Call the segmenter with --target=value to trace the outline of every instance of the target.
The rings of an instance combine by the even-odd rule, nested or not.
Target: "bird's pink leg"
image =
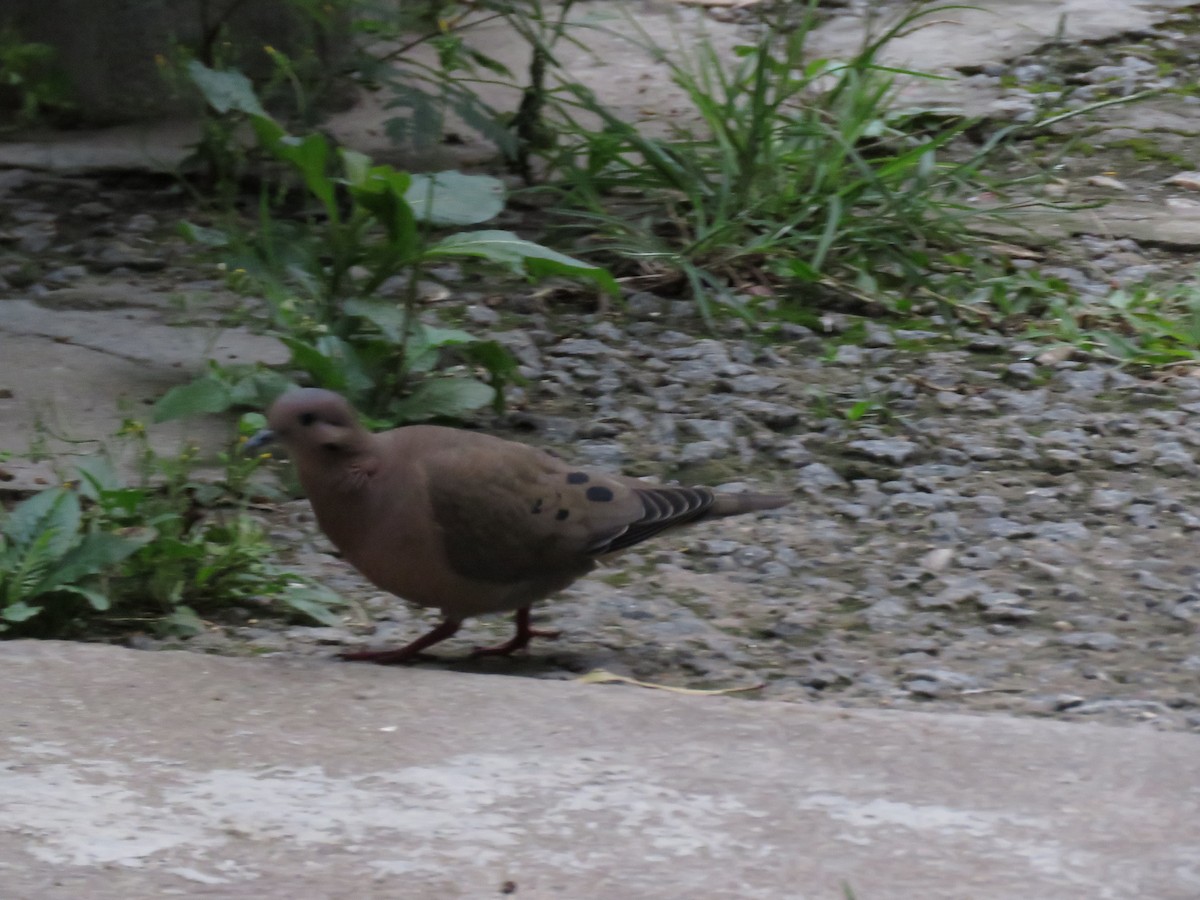
[[[452,637],[461,628],[461,621],[447,618],[432,630],[403,647],[395,650],[380,650],[350,651],[339,654],[339,658],[349,661],[371,662],[383,665],[401,663],[412,661],[426,648]]]
[[[556,630],[535,629],[531,627],[530,616],[530,607],[525,607],[518,610],[515,615],[515,620],[517,631],[513,638],[501,644],[489,647],[476,647],[471,656],[509,655],[517,651],[525,648],[533,637],[541,637],[549,639],[554,639],[560,636],[560,632]]]

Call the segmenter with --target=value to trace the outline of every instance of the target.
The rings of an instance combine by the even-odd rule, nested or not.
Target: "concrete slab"
[[[1108,0],[976,0],[958,7],[948,4],[907,35],[888,43],[879,61],[890,65],[912,66],[922,71],[944,73],[963,67],[1003,61],[1035,50],[1059,35],[1067,42],[1100,41],[1120,34],[1142,30],[1164,20],[1171,11],[1195,6],[1194,0],[1158,0],[1148,3],[1113,3]],[[861,44],[864,25],[873,12],[870,3],[863,8],[867,15],[836,17],[814,35],[814,48],[822,55],[837,57],[854,52]]]
[[[287,351],[277,340],[237,329],[169,324],[172,317],[155,308],[137,305],[131,294],[128,306],[114,309],[49,308],[31,300],[16,299],[0,302],[0,447],[0,452],[29,458],[32,443],[44,443],[43,450],[60,456],[96,452],[100,443],[117,433],[124,417],[149,421],[152,404],[172,387],[189,381],[204,369],[209,359],[228,365],[261,361],[275,365],[287,361]],[[230,440],[229,417],[197,417],[154,426],[148,434],[152,447],[161,454],[175,454],[190,440],[207,452],[222,447]],[[26,490],[44,486],[49,467],[15,459],[4,462],[2,477],[5,490]]]
[[[1200,739],[1192,736],[1041,721],[842,710],[718,697],[687,697],[629,688],[292,659],[236,659],[52,642],[0,643],[0,883],[12,898],[246,897],[263,898],[477,898],[507,893],[529,898],[836,898],[848,884],[862,900],[1189,899],[1200,895]]]

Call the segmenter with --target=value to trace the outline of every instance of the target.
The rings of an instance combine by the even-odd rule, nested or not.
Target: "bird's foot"
[[[400,649],[390,650],[378,650],[346,651],[338,654],[337,658],[344,661],[363,662],[370,662],[382,665],[389,665],[406,663],[415,661],[424,655],[419,651],[410,651],[409,646]]]
[[[382,665],[402,664],[414,661],[421,657],[423,650],[452,636],[457,632],[461,624],[458,620],[446,619],[431,631],[401,648],[393,650],[373,650],[347,651],[339,654],[339,658],[347,661],[370,662]]]
[[[475,647],[471,653],[471,657],[492,656],[507,656],[527,647],[532,638],[537,637],[548,639],[558,639],[561,635],[561,631],[557,630],[539,629],[528,628],[520,631],[509,640],[497,645],[482,647]]]

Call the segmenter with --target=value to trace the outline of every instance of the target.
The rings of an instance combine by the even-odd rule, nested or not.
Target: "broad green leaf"
[[[339,217],[334,195],[334,182],[327,173],[327,164],[329,153],[328,141],[322,134],[314,132],[303,137],[285,135],[271,144],[271,151],[277,158],[294,166],[300,173],[308,189],[322,204],[330,220],[337,221]]]
[[[475,257],[505,266],[514,272],[537,278],[558,275],[587,278],[615,297],[620,293],[617,283],[605,269],[593,266],[529,241],[523,240],[511,232],[488,230],[451,235],[429,248],[425,255],[429,257]]]
[[[335,594],[322,588],[306,587],[287,591],[279,596],[278,600],[295,611],[299,612],[322,624],[330,626],[339,626],[343,624],[342,617],[331,609],[330,605],[342,605],[341,599]]]
[[[373,217],[387,231],[388,241],[383,250],[384,258],[375,261],[376,281],[380,282],[398,268],[412,260],[416,253],[418,244],[417,222],[412,209],[404,197],[411,183],[411,176],[387,166],[377,166],[369,169],[365,176],[359,175],[360,181],[348,185],[353,200]]]
[[[15,623],[23,622],[31,618],[41,612],[43,608],[28,605],[23,601],[18,601],[7,606],[2,610],[0,610],[0,617],[7,621]]]
[[[285,391],[295,387],[294,382],[278,371],[266,368],[256,368],[237,378],[231,386],[231,405],[264,408]]]
[[[268,427],[266,417],[261,413],[253,412],[249,412],[244,414],[239,418],[237,429],[240,436],[251,437]]]
[[[158,534],[156,530],[151,528],[124,529],[121,533],[101,532],[90,534],[63,556],[60,563],[39,587],[41,591],[64,589],[77,580],[106,572],[122,562],[142,547],[154,540]]]
[[[84,599],[95,611],[104,612],[111,608],[111,600],[104,592],[94,587],[77,584],[63,586],[57,589],[57,593],[76,595]]]
[[[193,59],[187,66],[189,77],[200,90],[209,104],[219,113],[238,111],[251,115],[269,118],[262,106],[254,90],[253,84],[244,74],[235,70],[214,70]]]
[[[375,300],[351,299],[344,302],[342,309],[346,314],[363,318],[375,325],[388,340],[398,343],[404,339],[406,314],[403,308],[395,304]]]
[[[252,116],[251,123],[257,139],[262,146],[274,155],[278,144],[287,136],[287,132],[266,113]]]
[[[502,381],[513,380],[519,380],[515,378],[519,363],[509,350],[497,342],[490,341],[478,341],[463,349],[463,354],[473,362],[485,368],[494,378]]]
[[[369,390],[373,387],[373,379],[369,373],[369,367],[364,365],[356,345],[331,335],[327,335],[317,339],[316,346],[321,354],[334,362],[338,369],[339,375],[347,391],[354,394]],[[371,343],[363,343],[363,350],[369,350]]]
[[[456,348],[464,350],[475,345],[479,340],[463,330],[442,328],[416,323],[405,347],[405,367],[408,372],[417,374],[432,371],[440,357],[440,351],[445,348]]]
[[[230,242],[228,234],[223,230],[201,226],[183,220],[178,226],[178,231],[186,240],[213,248],[220,248],[227,247]]]
[[[346,182],[349,186],[356,187],[362,186],[369,176],[371,168],[371,159],[367,155],[357,151],[341,148],[339,154],[341,159]]]
[[[167,633],[182,636],[188,636],[200,633],[206,630],[206,626],[203,620],[191,608],[178,604],[171,613],[160,620],[160,624]]]
[[[433,418],[455,418],[492,403],[496,393],[493,388],[473,378],[449,376],[426,380],[408,397],[391,405],[390,411],[398,420],[404,422],[421,421]]]
[[[227,410],[233,403],[230,388],[224,383],[211,375],[205,375],[188,384],[174,387],[156,402],[153,408],[153,421],[159,423],[183,417],[201,414],[218,413]]]
[[[422,324],[414,333],[414,337],[419,336],[421,342],[427,346],[434,347],[458,346],[477,342],[478,338],[460,329],[444,328]]]
[[[504,183],[494,177],[482,175],[469,175],[455,171],[446,171],[432,175],[413,175],[405,197],[418,221],[428,222],[438,226],[460,226],[475,225],[491,220],[503,210],[505,203]]]
[[[76,471],[80,478],[79,490],[82,495],[93,501],[99,500],[102,492],[111,492],[121,488],[120,480],[110,458],[104,454],[95,454],[90,456],[82,457],[76,464]]]
[[[320,386],[332,390],[345,390],[346,384],[344,375],[334,360],[323,354],[318,348],[303,340],[281,335],[280,339],[291,352],[290,365],[309,374]]]
[[[38,493],[18,505],[9,515],[4,524],[4,534],[18,547],[32,547],[41,539],[39,552],[52,559],[57,559],[77,539],[81,518],[81,512],[78,497],[70,491],[60,488],[53,488]],[[48,533],[52,533],[51,537],[43,538]]]

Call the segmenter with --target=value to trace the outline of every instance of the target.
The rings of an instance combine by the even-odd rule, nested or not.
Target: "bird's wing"
[[[419,464],[425,481],[432,521],[441,530],[447,557],[456,571],[465,577],[494,582],[513,582],[563,573],[588,571],[595,558],[627,548],[662,531],[701,518],[713,504],[713,494],[706,488],[662,487],[584,467],[574,467],[540,450],[511,442],[497,441],[452,448],[430,456]]]

